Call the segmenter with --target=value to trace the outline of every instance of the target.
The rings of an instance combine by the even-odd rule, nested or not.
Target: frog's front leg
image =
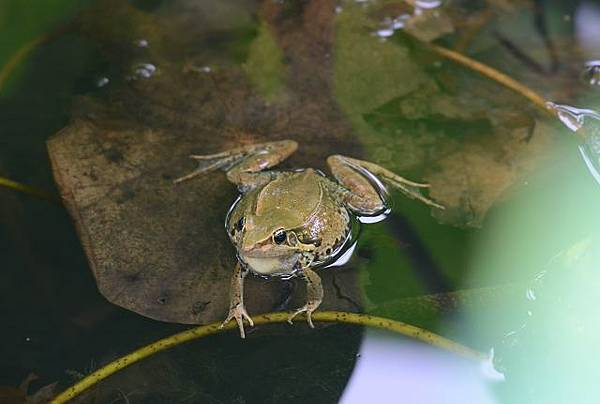
[[[323,289],[321,280],[317,273],[306,267],[303,271],[303,278],[305,279],[307,286],[307,301],[305,305],[295,311],[289,316],[288,321],[291,325],[294,317],[301,313],[306,312],[307,320],[310,327],[314,329],[314,325],[312,321],[312,313],[318,308],[322,301],[323,297]]]
[[[235,319],[239,327],[241,338],[245,338],[245,332],[243,322],[245,318],[251,326],[255,326],[251,318],[248,314],[245,308],[243,298],[243,292],[244,280],[248,272],[248,269],[244,268],[238,263],[235,268],[233,276],[231,280],[230,297],[230,306],[228,315],[220,327],[224,327],[227,323],[233,319]]]
[[[444,207],[427,198],[421,194],[420,189],[429,187],[429,184],[419,183],[408,180],[376,164],[340,155],[332,155],[327,160],[328,165],[336,180],[349,192],[343,196],[347,204],[352,210],[360,214],[377,214],[386,208],[382,193],[381,186],[377,186],[377,182],[382,181],[389,184],[398,189],[407,196],[418,200],[430,206],[444,209]]]
[[[284,160],[296,150],[298,146],[297,142],[290,140],[283,140],[271,142],[243,146],[219,153],[208,155],[193,155],[189,157],[199,162],[198,168],[192,172],[175,180],[176,184],[193,178],[207,172],[219,169],[223,170],[227,172],[227,177],[232,183],[236,184],[241,188],[252,188],[261,184],[271,179],[270,173],[262,173],[261,171],[274,166],[278,164]]]

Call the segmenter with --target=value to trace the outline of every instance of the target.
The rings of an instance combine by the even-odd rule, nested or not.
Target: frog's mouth
[[[299,254],[285,254],[287,255],[260,257],[254,257],[247,255],[240,255],[240,259],[252,270],[257,273],[262,275],[289,274],[293,272],[299,259]]]

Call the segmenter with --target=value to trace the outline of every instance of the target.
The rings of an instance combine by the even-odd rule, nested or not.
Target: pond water
[[[234,255],[221,224],[237,193],[220,173],[179,193],[170,190],[170,181],[191,169],[185,155],[215,153],[238,143],[293,138],[301,147],[284,167],[323,169],[327,155],[342,153],[372,161],[410,179],[431,184],[428,195],[446,209],[431,208],[390,189],[391,213],[381,222],[361,225],[356,247],[346,265],[321,270],[332,298],[325,303],[326,309],[358,311],[416,325],[491,356],[483,363],[394,334],[346,324],[320,324],[312,331],[299,319],[293,327],[279,324],[254,327],[243,341],[232,331],[187,343],[132,365],[85,393],[80,402],[110,403],[281,402],[540,403],[595,402],[600,392],[596,379],[600,333],[595,310],[600,302],[600,216],[597,211],[600,198],[600,1],[563,2],[506,0],[405,1],[361,0],[319,1],[61,0],[24,5],[19,0],[3,0],[0,11],[0,176],[64,197],[67,207],[0,186],[0,315],[0,399],[19,401],[21,396],[14,390],[31,372],[40,377],[29,386],[29,394],[58,381],[57,393],[115,358],[158,339],[189,328],[195,320],[174,310],[188,302],[185,268],[214,266],[213,282],[201,286],[225,305]],[[254,280],[248,294],[253,310],[294,309],[304,296],[303,284]],[[466,66],[436,50],[438,46],[490,66],[529,88],[549,103],[547,108],[510,89],[474,65]],[[98,288],[95,277],[170,264],[184,270],[153,284],[143,276],[140,284],[111,281]],[[204,312],[198,321],[212,322],[226,315],[221,306]],[[90,193],[83,178],[93,171],[103,184]],[[67,126],[63,136],[48,152],[46,141]],[[156,320],[181,319],[178,324]]]

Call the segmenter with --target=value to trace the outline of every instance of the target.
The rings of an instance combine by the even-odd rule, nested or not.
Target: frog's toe
[[[237,306],[232,308],[229,313],[227,317],[220,326],[221,329],[233,319],[235,319],[239,329],[241,338],[244,339],[245,337],[245,331],[243,322],[245,318],[250,326],[254,326],[253,321],[246,311],[244,307]]]
[[[293,320],[297,315],[305,312],[306,313],[307,321],[308,325],[312,328],[315,328],[313,323],[312,320],[312,312],[315,310],[309,308],[307,304],[301,308],[298,309],[291,314],[290,315],[287,320],[289,324],[293,324]]]

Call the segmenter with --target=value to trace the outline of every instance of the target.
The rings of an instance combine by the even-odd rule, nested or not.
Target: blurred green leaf
[[[20,51],[46,35],[72,16],[83,6],[88,4],[91,0],[39,0],[26,2],[17,0],[5,0],[0,3],[0,69],[4,68]],[[21,59],[19,64],[8,78],[2,93],[10,92],[11,84],[17,80],[23,64]]]
[[[286,71],[283,62],[283,53],[276,41],[273,35],[266,24],[262,24],[259,28],[257,36],[250,46],[248,58],[244,66],[245,70],[249,77],[257,92],[266,99],[270,101],[274,100],[283,95],[285,84]]]

